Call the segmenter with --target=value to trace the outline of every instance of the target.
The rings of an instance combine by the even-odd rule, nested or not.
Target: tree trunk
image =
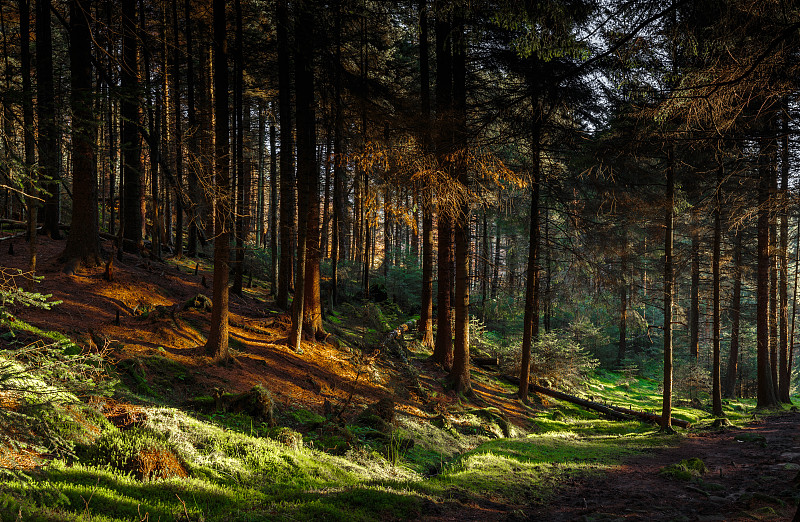
[[[100,263],[97,195],[97,175],[94,150],[96,139],[96,127],[92,110],[91,47],[92,38],[89,18],[91,4],[90,0],[70,0],[70,46],[72,129],[72,148],[73,206],[70,230],[65,249],[60,258],[65,264],[64,271],[70,274],[74,273],[78,266],[94,267]]]
[[[289,309],[289,292],[293,268],[292,257],[292,237],[294,232],[295,206],[293,151],[291,102],[291,74],[289,56],[290,49],[287,30],[289,22],[286,0],[279,0],[276,4],[277,38],[278,46],[278,76],[280,132],[280,259],[276,305],[283,309]]]
[[[211,323],[211,328],[205,348],[207,354],[215,360],[228,360],[229,334],[228,316],[231,210],[229,159],[230,147],[229,141],[228,72],[228,60],[225,0],[213,0],[213,30],[214,52],[213,57],[214,79],[215,139],[214,153],[216,182],[215,229],[214,256],[214,272]]]
[[[714,232],[712,252],[712,335],[713,339],[712,346],[712,414],[716,416],[723,416],[720,372],[721,361],[720,332],[721,328],[720,319],[720,261],[721,239],[721,187],[724,177],[723,157],[721,150],[718,154],[717,184],[714,200]]]
[[[38,208],[38,176],[36,170],[34,123],[33,92],[31,82],[30,27],[30,11],[29,0],[18,0],[20,31],[20,50],[22,85],[23,132],[26,176],[29,181],[26,186],[28,193],[26,200],[28,216],[27,230],[29,245],[29,258],[28,269],[31,276],[35,276],[37,266],[37,233],[36,229]],[[33,287],[33,279],[31,279],[31,287]]]
[[[234,0],[235,21],[234,76],[234,102],[235,142],[236,201],[235,222],[235,244],[232,292],[238,296],[242,295],[243,281],[245,218],[244,206],[246,205],[245,190],[244,153],[244,131],[243,68],[242,15],[241,0]]]
[[[675,180],[675,173],[673,144],[669,144],[667,161],[665,207],[665,233],[664,282],[664,307],[663,340],[664,363],[663,368],[663,395],[661,428],[665,431],[672,430],[671,421],[672,405],[673,367],[672,321],[673,317],[673,287],[674,283],[673,260],[674,214],[675,200],[674,188]]]
[[[451,265],[453,261],[452,229],[452,211],[444,207],[444,203],[440,202],[437,215],[438,239],[437,331],[434,348],[433,359],[449,371],[452,366],[453,350],[451,312],[451,288],[452,282]],[[451,116],[452,100],[451,24],[446,11],[443,6],[437,3],[436,10],[435,33],[437,74],[435,95],[438,126],[438,133],[436,137],[436,150],[440,171],[449,172],[451,166],[447,164],[447,156],[451,151],[452,146],[451,125],[448,120]]]
[[[779,257],[780,286],[779,295],[779,339],[778,352],[779,378],[778,395],[781,402],[791,403],[790,395],[791,379],[788,363],[789,359],[788,312],[788,215],[787,208],[789,204],[789,130],[788,119],[789,115],[788,100],[783,101],[781,157],[781,181],[779,203],[780,234]]]
[[[770,210],[771,200],[770,196],[771,176],[769,165],[770,148],[768,139],[761,137],[759,143],[758,171],[759,175],[758,196],[757,277],[757,406],[761,408],[777,406],[778,400],[773,383],[770,361],[770,331],[769,327],[770,275]]]
[[[190,153],[199,153],[198,148],[199,139],[196,132],[197,120],[195,94],[194,51],[191,12],[191,0],[185,0],[184,7],[184,15],[187,63],[187,121],[189,133],[187,148]],[[187,173],[187,179],[191,201],[191,205],[189,209],[189,228],[187,240],[187,255],[195,258],[197,252],[199,208],[203,198],[200,192],[200,183],[197,173],[199,169],[199,162],[194,162],[194,166],[190,164]]]
[[[122,237],[127,240],[118,247],[129,252],[140,253],[142,248],[142,218],[141,207],[143,199],[142,188],[142,180],[141,145],[139,129],[140,123],[138,68],[136,18],[136,0],[122,0],[122,46],[121,87],[123,96],[121,112],[122,124],[123,172],[122,179]]]
[[[53,46],[51,26],[51,0],[36,0],[36,56],[38,116],[39,179],[43,180],[45,196],[43,211],[43,231],[53,239],[62,239],[59,228],[60,198],[60,176],[56,120],[55,93],[53,71]],[[127,4],[136,0],[126,0]]]
[[[627,325],[628,303],[627,257],[628,247],[627,230],[623,225],[622,230],[622,252],[620,256],[620,269],[619,292],[620,303],[619,316],[619,335],[617,359],[617,364],[621,365],[626,356],[627,348]]]
[[[318,193],[318,175],[316,163],[316,132],[314,112],[313,39],[314,15],[308,2],[301,2],[296,5],[295,33],[297,41],[295,56],[295,79],[297,131],[297,168],[299,195],[298,212],[300,216],[297,249],[297,272],[295,294],[292,311],[292,326],[288,345],[295,351],[299,350],[304,322],[306,287],[313,284],[309,276],[307,259],[309,255],[308,227],[312,201],[316,201],[318,207],[318,198],[313,195]]]
[[[469,201],[460,204],[455,215],[454,239],[455,247],[455,311],[454,352],[452,370],[448,379],[457,393],[471,394],[469,330],[470,264],[470,227],[471,223]],[[453,102],[454,122],[453,133],[456,147],[466,147],[468,137],[466,117],[466,49],[464,23],[459,14],[454,23],[453,39]],[[455,166],[458,182],[465,192],[469,192],[469,177],[467,166],[458,160]]]
[[[270,150],[270,207],[269,211],[270,215],[269,219],[270,237],[270,258],[271,262],[270,271],[271,292],[274,297],[278,286],[278,177],[276,139],[276,130],[273,118],[270,122],[269,130]]]
[[[540,188],[540,152],[539,148],[540,132],[539,122],[537,120],[532,133],[532,142],[534,146],[532,153],[533,164],[531,186],[530,225],[530,234],[527,273],[525,289],[525,300],[521,357],[520,382],[518,394],[522,402],[527,402],[529,386],[531,353],[533,344],[538,340],[539,332],[539,210]],[[538,107],[538,98],[533,101]]]
[[[175,176],[176,185],[175,190],[176,207],[175,212],[176,221],[175,230],[175,257],[180,260],[183,255],[184,237],[184,211],[182,198],[183,186],[183,150],[182,115],[180,81],[181,75],[179,54],[180,46],[177,0],[172,0],[173,35],[174,39],[171,59],[172,63],[171,72],[171,85],[172,89],[171,97],[174,108],[173,113],[174,118]]]
[[[693,206],[691,213],[691,285],[690,330],[689,349],[690,355],[696,364],[699,356],[699,333],[700,311],[699,301],[700,273],[700,253],[699,210],[697,206]]]
[[[734,278],[732,299],[730,316],[731,324],[731,334],[725,390],[724,395],[728,398],[733,398],[735,395],[737,375],[737,366],[739,355],[740,321],[741,313],[741,288],[742,266],[742,242],[741,233],[738,229],[735,234],[733,258],[734,264]]]

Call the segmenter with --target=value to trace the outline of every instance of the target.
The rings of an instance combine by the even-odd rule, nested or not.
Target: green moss
[[[683,459],[678,463],[663,467],[659,472],[663,476],[676,480],[685,481],[690,481],[708,472],[708,469],[702,460],[698,458]]]

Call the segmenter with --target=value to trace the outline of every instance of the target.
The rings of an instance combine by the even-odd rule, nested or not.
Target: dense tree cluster
[[[299,350],[303,335],[323,335],[323,311],[347,299],[391,297],[420,311],[419,332],[457,392],[470,393],[470,317],[520,340],[520,399],[527,400],[532,352],[547,332],[559,330],[592,344],[593,355],[608,366],[642,366],[663,356],[665,430],[669,428],[674,369],[689,367],[710,375],[713,410],[722,414],[721,397],[756,393],[760,407],[790,400],[798,250],[793,171],[800,14],[792,3],[736,0],[603,2],[587,0],[516,2],[313,0],[121,0],[21,0],[0,2],[3,49],[2,126],[3,220],[28,226],[31,271],[36,271],[36,230],[57,241],[69,229],[61,259],[68,273],[101,263],[100,236],[115,240],[117,255],[165,257],[214,255],[212,330],[205,348],[216,359],[228,358],[228,291],[242,295],[246,275],[261,269],[278,304],[293,316],[289,346]]]

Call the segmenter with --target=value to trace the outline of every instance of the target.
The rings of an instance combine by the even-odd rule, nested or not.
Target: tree
[[[278,81],[279,99],[278,103],[280,142],[280,256],[276,305],[288,310],[290,285],[293,273],[292,258],[292,237],[294,232],[295,208],[293,149],[291,103],[291,74],[289,57],[288,8],[285,1],[279,0],[276,4],[276,15],[278,66]]]
[[[122,126],[121,136],[123,155],[121,228],[124,243],[118,247],[127,252],[140,253],[143,246],[143,224],[142,207],[143,203],[139,95],[136,17],[136,0],[122,0],[122,59],[120,75],[122,96],[121,110]]]
[[[470,291],[469,285],[470,213],[469,200],[465,197],[460,202],[454,214],[455,274],[455,317],[453,363],[449,379],[456,393],[472,394],[470,374],[469,317]],[[465,150],[468,146],[468,140],[466,106],[466,34],[464,25],[463,14],[459,13],[455,18],[453,25],[453,56],[452,63],[454,140],[457,147]],[[469,172],[462,156],[455,165],[457,176],[456,181],[465,194],[469,194]]]
[[[96,140],[96,126],[92,110],[91,53],[92,37],[90,27],[90,16],[91,0],[70,0],[70,44],[72,128],[72,149],[73,205],[71,225],[65,249],[60,258],[65,263],[64,272],[72,274],[79,265],[90,267],[100,264],[98,213],[97,201],[98,195],[94,148]]]
[[[675,204],[675,181],[674,144],[670,143],[667,147],[666,186],[664,204],[664,227],[665,231],[664,244],[664,292],[663,351],[663,387],[661,429],[665,431],[672,431],[672,397],[673,375],[673,344],[672,335],[674,284],[673,251]]]
[[[230,146],[229,142],[228,71],[228,57],[225,0],[213,0],[213,59],[214,66],[215,150],[214,148],[216,204],[214,215],[215,230],[213,291],[211,319],[211,329],[205,347],[206,353],[218,361],[228,360],[229,328],[228,320],[230,247],[231,205],[229,162]]]
[[[302,2],[296,5],[295,32],[297,43],[295,55],[295,79],[296,101],[298,185],[300,190],[298,212],[301,217],[298,228],[297,267],[295,289],[292,311],[292,326],[289,338],[289,347],[295,351],[299,351],[304,322],[306,287],[312,285],[311,279],[316,278],[317,290],[319,283],[318,266],[316,274],[307,272],[309,251],[308,228],[312,201],[316,201],[318,208],[318,198],[313,198],[311,193],[318,193],[318,176],[316,160],[316,125],[314,113],[313,33],[314,21],[311,2]]]
[[[421,195],[422,199],[422,271],[421,310],[418,329],[422,337],[421,343],[428,348],[434,348],[433,325],[433,220],[433,198],[426,192]],[[420,94],[422,114],[422,140],[427,149],[430,141],[429,125],[430,121],[430,85],[427,0],[419,0],[419,56],[420,78]]]
[[[53,72],[53,48],[51,24],[51,0],[37,0],[36,5],[36,52],[38,127],[38,153],[40,170],[39,178],[43,183],[43,190],[45,194],[45,202],[43,210],[43,231],[53,239],[61,239],[61,233],[59,229],[60,197],[60,182],[55,105],[55,96]]]

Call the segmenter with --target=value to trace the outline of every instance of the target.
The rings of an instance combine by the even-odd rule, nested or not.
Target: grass
[[[462,407],[437,420],[399,415],[390,433],[380,433],[366,426],[338,425],[314,412],[296,407],[278,414],[279,427],[269,428],[238,412],[194,416],[173,408],[151,407],[137,439],[105,423],[95,439],[83,437],[77,459],[52,461],[46,468],[30,476],[15,475],[0,483],[0,520],[57,520],[130,521],[147,520],[347,520],[413,519],[421,514],[428,503],[452,500],[488,500],[512,507],[550,500],[566,477],[596,475],[613,468],[629,456],[650,449],[678,444],[682,435],[660,435],[655,426],[634,422],[616,422],[557,400],[549,409],[531,413],[533,434],[507,427],[499,410]],[[656,413],[661,399],[657,382],[601,370],[587,383],[582,395],[598,401]],[[138,480],[125,463],[144,446],[141,442],[173,451],[189,473],[189,478]],[[175,379],[191,377],[186,368],[158,355],[139,360],[126,370],[142,392],[154,385],[159,391]],[[735,424],[749,420],[753,401],[725,401],[726,414]],[[702,427],[714,420],[708,411],[676,405],[675,415]],[[375,312],[373,333],[384,319]],[[117,461],[104,457],[113,452],[102,449],[113,448]],[[679,462],[691,476],[695,468]]]

